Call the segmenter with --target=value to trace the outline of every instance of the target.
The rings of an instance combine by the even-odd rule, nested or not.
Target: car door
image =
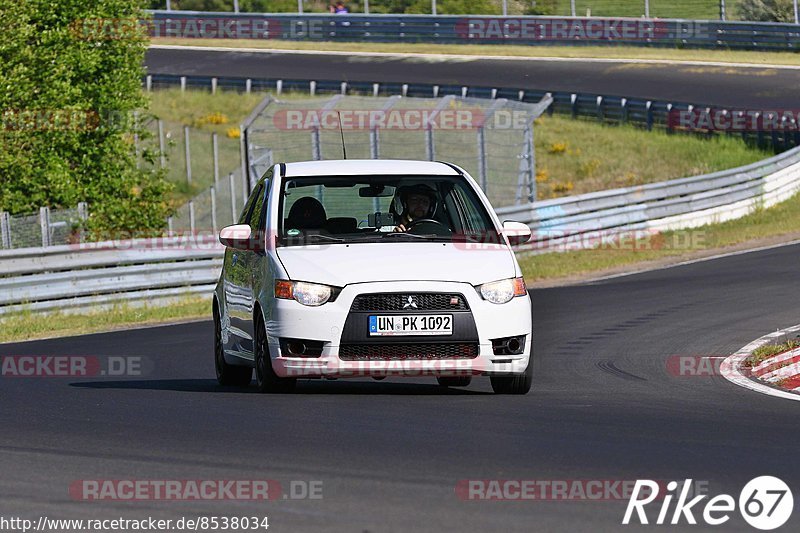
[[[225,349],[231,355],[250,360],[253,360],[253,336],[252,319],[253,301],[252,274],[250,270],[254,253],[252,250],[228,249],[226,253],[225,266],[224,290],[226,303],[226,311],[223,322],[229,333]],[[260,216],[262,211],[259,206],[263,207],[264,183],[260,182],[248,199],[243,210],[238,223],[250,225],[253,216]],[[254,214],[258,208],[258,215]]]

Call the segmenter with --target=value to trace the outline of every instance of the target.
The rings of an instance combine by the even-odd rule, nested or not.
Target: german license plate
[[[370,315],[369,320],[369,335],[374,336],[432,335],[452,335],[452,315]]]

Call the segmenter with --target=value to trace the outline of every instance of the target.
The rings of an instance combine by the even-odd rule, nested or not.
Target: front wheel
[[[272,366],[269,352],[265,325],[263,320],[260,315],[256,315],[254,346],[255,368],[257,387],[260,393],[288,393],[294,390],[296,383],[296,379],[290,378],[282,378],[276,375]]]
[[[218,309],[214,304],[213,312],[214,328],[215,326],[214,343],[215,367],[217,380],[220,385],[243,387],[248,386],[252,380],[253,371],[250,367],[231,365],[226,362],[224,356],[224,348],[222,340],[221,325]]]
[[[533,376],[533,362],[531,356],[527,368],[523,373],[507,375],[495,376],[490,377],[491,384],[493,391],[497,394],[510,394],[523,395],[528,393],[531,389]]]

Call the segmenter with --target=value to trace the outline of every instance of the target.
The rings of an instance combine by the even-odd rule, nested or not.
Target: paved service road
[[[795,457],[800,437],[800,404],[743,390],[718,377],[679,377],[665,370],[672,355],[724,356],[764,333],[800,322],[795,289],[800,282],[800,246],[788,246],[583,285],[533,291],[536,371],[533,391],[525,397],[493,396],[484,377],[462,392],[442,391],[432,379],[369,381],[301,382],[296,394],[278,396],[218,387],[213,379],[212,326],[207,322],[0,346],[0,355],[51,355],[142,356],[148,375],[123,378],[0,378],[0,514],[72,518],[216,515],[268,515],[274,530],[389,531],[422,530],[507,531],[617,531],[626,503],[618,501],[504,502],[459,500],[454,489],[460,479],[614,480],[691,478],[707,482],[710,493],[737,495],[746,482],[757,475],[777,475],[796,489],[800,486],[800,464]],[[68,495],[69,484],[82,479],[255,479],[278,479],[286,490],[291,480],[322,480],[323,500],[258,502],[73,502]],[[751,530],[736,513],[724,530]],[[787,528],[797,527],[797,512]]]

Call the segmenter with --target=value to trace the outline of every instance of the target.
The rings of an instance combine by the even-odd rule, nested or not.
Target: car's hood
[[[469,283],[475,285],[515,276],[515,263],[512,253],[507,247],[498,245],[482,245],[480,249],[470,249],[467,244],[422,242],[418,243],[371,243],[284,247],[277,248],[277,254],[292,280],[315,282],[341,287],[353,283],[384,281],[453,281]]]

